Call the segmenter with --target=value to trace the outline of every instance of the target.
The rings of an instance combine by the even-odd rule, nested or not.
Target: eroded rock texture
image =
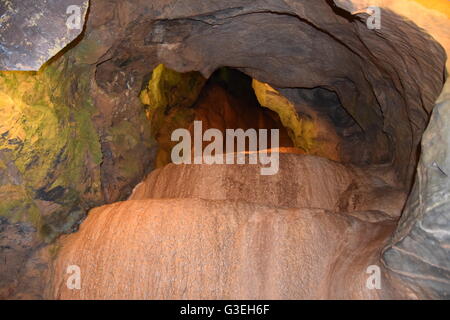
[[[391,244],[384,253],[384,260],[388,268],[401,278],[406,280],[414,290],[424,297],[448,299],[450,295],[450,239],[449,232],[450,210],[450,131],[449,127],[450,119],[450,92],[448,85],[435,108],[430,124],[424,135],[422,143],[423,152],[417,171],[416,181],[404,212]]]
[[[76,59],[88,56],[92,49],[88,43],[83,43],[57,59],[38,72],[0,72],[0,216],[10,225],[26,225],[29,233],[19,233],[10,241],[1,236],[0,246],[18,247],[32,238],[36,243],[29,244],[25,256],[30,258],[43,242],[51,242],[61,234],[75,231],[89,209],[107,203],[126,198],[134,187],[151,168],[154,142],[150,135],[149,125],[138,97],[138,91],[134,94],[124,91],[120,100],[101,92],[94,81],[95,65],[74,63]],[[20,275],[28,266],[20,250],[12,250],[8,255],[17,251],[18,257],[4,260],[6,272],[0,274],[3,295],[16,297],[17,280],[8,275],[10,270],[15,270],[13,274]]]
[[[239,71],[227,68],[218,69],[207,81],[199,72],[179,73],[160,65],[153,70],[150,80],[140,95],[140,99],[144,103],[151,126],[152,135],[158,142],[158,153],[156,159],[156,167],[158,168],[171,162],[171,150],[178,142],[172,140],[172,133],[176,130],[182,128],[189,130],[194,137],[194,121],[202,121],[202,134],[209,129],[218,129],[225,135],[226,129],[278,129],[280,134],[279,146],[286,147],[292,147],[291,132],[288,127],[284,127],[279,115],[275,112],[261,106],[252,88],[252,79]],[[220,153],[226,152],[226,140]],[[195,143],[192,141],[192,150]],[[292,111],[296,116],[294,108]]]
[[[255,181],[257,166],[245,165],[223,166],[191,165],[174,168],[172,164],[153,173],[135,191],[130,200],[93,210],[78,232],[63,239],[52,274],[53,282],[51,297],[59,299],[301,299],[367,299],[400,297],[386,280],[381,290],[371,290],[366,287],[368,265],[377,264],[381,250],[396,224],[384,211],[382,202],[376,201],[363,212],[344,213],[346,209],[354,210],[368,199],[361,195],[355,206],[341,207],[340,214],[336,210],[340,198],[348,195],[344,191],[354,178],[355,183],[372,177],[360,177],[351,169],[325,159],[293,154],[282,154],[280,180]],[[68,290],[66,269],[71,264],[80,266],[82,273],[82,290]],[[334,172],[336,179],[326,179],[328,171]],[[384,194],[389,193],[389,185],[384,184]],[[397,215],[401,209],[401,204],[392,214]],[[319,199],[329,199],[329,203],[317,202]],[[323,179],[318,178],[318,172],[323,172]],[[290,175],[293,167],[296,175]]]
[[[422,139],[422,152],[415,180],[415,184],[391,244],[386,249],[384,253],[384,261],[388,269],[407,283],[411,290],[422,297],[448,299],[450,295],[450,275],[449,271],[450,261],[449,215],[450,209],[450,153],[450,133],[449,129],[450,111],[450,84],[448,80],[443,91],[436,104],[428,127]],[[448,35],[450,7],[442,1],[372,1],[373,5],[381,4],[405,15],[432,34],[446,49],[448,54],[450,50],[450,39]],[[341,1],[336,1],[346,9],[350,11],[359,11],[367,5],[367,1],[352,0],[345,3]],[[447,60],[447,68],[450,65]]]
[[[260,166],[238,165],[209,165],[205,166],[177,165],[171,164],[161,169],[156,170],[149,175],[146,180],[137,186],[129,199],[138,200],[153,198],[198,198],[216,200],[234,200],[279,207],[296,208],[316,208],[339,212],[350,212],[373,211],[386,219],[398,217],[401,211],[406,195],[402,189],[391,185],[385,177],[387,173],[379,170],[369,174],[356,167],[343,165],[326,159],[312,156],[289,154],[281,154],[279,173],[274,175],[264,176],[260,175]],[[171,181],[177,181],[177,188],[171,187]],[[393,197],[386,199],[387,194]]]

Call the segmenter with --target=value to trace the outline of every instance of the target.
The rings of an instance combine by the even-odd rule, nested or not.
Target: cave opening
[[[158,149],[155,156],[155,170],[134,188],[129,200],[177,198],[203,198],[220,200],[222,191],[221,179],[234,181],[227,188],[239,181],[237,190],[226,190],[227,199],[293,208],[298,207],[319,208],[347,213],[368,221],[397,221],[406,200],[407,188],[398,177],[393,161],[396,145],[383,129],[383,117],[374,120],[379,122],[365,129],[361,126],[343,105],[337,93],[323,86],[308,88],[277,88],[253,78],[237,68],[219,67],[207,78],[197,71],[178,72],[159,63],[152,72],[144,77],[139,96],[151,128],[152,137],[158,142]],[[280,133],[276,151],[281,153],[281,176],[250,178],[255,171],[247,168],[232,168],[226,173],[213,161],[207,164],[212,168],[201,166],[195,169],[189,165],[194,163],[195,141],[189,140],[191,157],[181,168],[174,164],[172,151],[179,141],[173,138],[172,133],[181,128],[189,131],[189,137],[195,137],[195,122],[200,123],[202,136],[210,129],[219,130],[223,135],[230,129],[254,130],[265,129],[278,129]],[[251,146],[251,139],[246,135],[244,150],[233,149],[233,153],[261,152],[258,144]],[[177,186],[168,187],[164,175],[176,180]],[[264,191],[257,195],[252,189],[265,183]],[[281,196],[289,184],[292,188],[287,199]],[[229,152],[224,142],[221,150],[214,150],[220,154]],[[201,149],[205,149],[214,138],[207,141],[202,140]],[[322,177],[314,179],[308,171],[316,172]],[[233,170],[240,178],[227,177]],[[328,194],[329,200],[320,196],[321,191]],[[190,177],[199,186],[193,186]],[[211,181],[211,177],[215,177],[218,181]]]
[[[159,65],[153,72],[148,81],[144,82],[144,88],[140,96],[145,106],[148,119],[151,123],[153,137],[159,143],[159,148],[156,158],[156,168],[159,168],[171,162],[171,150],[177,143],[171,139],[172,133],[179,128],[185,128],[194,136],[194,121],[200,121],[202,126],[201,132],[202,136],[209,129],[218,129],[224,136],[227,129],[241,129],[246,132],[250,129],[258,130],[263,129],[278,129],[280,133],[278,146],[282,148],[290,148],[294,147],[291,137],[295,133],[289,132],[290,128],[284,127],[279,115],[274,111],[264,107],[260,104],[252,86],[252,79],[238,70],[224,67],[217,70],[206,80],[198,72],[178,73]],[[260,147],[257,143],[255,149],[251,149],[250,141],[246,138],[244,151],[258,151]],[[226,153],[226,141],[224,141],[222,149],[216,152]],[[207,142],[203,140],[202,149],[207,146]],[[194,139],[190,142],[194,148]],[[237,152],[237,145],[233,150]],[[270,140],[267,145],[270,149]]]
[[[227,129],[257,130],[262,129],[278,129],[280,133],[278,145],[280,151],[314,155],[341,162],[360,165],[389,164],[392,159],[392,145],[385,133],[363,130],[342,104],[337,94],[322,87],[287,89],[278,90],[265,83],[261,83],[237,69],[225,67],[218,68],[207,80],[198,72],[188,72],[180,73],[170,69],[161,64],[149,75],[145,77],[139,99],[144,104],[147,116],[151,124],[152,134],[159,146],[155,167],[159,168],[171,162],[171,151],[177,142],[172,140],[172,133],[179,128],[185,128],[193,135],[195,120],[202,123],[202,135],[209,129],[218,129],[224,136]],[[369,137],[382,136],[383,145],[372,145]],[[250,141],[246,139],[245,151],[259,151],[258,143],[255,150],[250,149]],[[226,141],[220,153],[226,153]],[[208,144],[203,140],[203,149]]]

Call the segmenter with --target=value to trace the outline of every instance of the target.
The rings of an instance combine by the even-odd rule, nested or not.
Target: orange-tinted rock
[[[312,299],[342,298],[349,299],[398,297],[387,280],[382,280],[382,290],[370,290],[365,286],[369,276],[366,272],[369,265],[379,265],[379,252],[387,242],[395,227],[395,222],[390,215],[398,215],[402,204],[391,211],[392,207],[374,200],[378,195],[377,188],[385,188],[386,193],[396,189],[374,175],[364,175],[360,169],[345,166],[323,158],[294,154],[281,154],[281,165],[279,175],[260,177],[258,165],[169,165],[150,174],[146,181],[138,186],[128,201],[94,209],[82,225],[80,231],[63,239],[53,270],[52,298],[63,299]],[[82,290],[68,290],[66,286],[68,265],[77,265],[81,268]]]
[[[365,286],[369,276],[366,272],[369,265],[377,264],[379,251],[394,228],[392,223],[371,224],[351,217],[319,210],[307,209],[284,209],[236,201],[217,201],[194,199],[163,199],[159,200],[137,200],[118,203],[93,210],[78,232],[64,239],[55,264],[51,297],[59,299],[319,299],[336,298],[351,299],[393,297],[388,283],[382,283],[382,290],[370,290]],[[66,270],[69,265],[78,265],[81,270],[81,290],[69,290],[66,285],[68,277]]]
[[[140,184],[134,190],[129,200],[136,200],[154,198],[198,198],[214,200],[239,200],[266,205],[293,208],[318,208],[344,212],[376,210],[384,212],[389,216],[398,217],[404,204],[406,193],[373,174],[367,174],[362,169],[352,166],[348,166],[323,158],[305,155],[280,153],[280,166],[278,174],[266,176],[260,175],[261,165],[177,165],[171,164],[165,167],[154,171]]]
[[[276,113],[258,105],[256,100],[245,99],[241,100],[227,92],[224,88],[216,84],[213,84],[206,87],[198,102],[194,106],[195,120],[202,121],[203,131],[211,128],[218,129],[225,134],[225,129],[241,129],[245,130],[250,129],[280,129],[280,140],[279,145],[282,147],[293,147],[292,142],[287,132]]]

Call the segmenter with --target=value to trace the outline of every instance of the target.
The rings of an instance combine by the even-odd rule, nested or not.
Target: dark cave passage
[[[278,146],[284,150],[304,154],[316,155],[340,162],[362,165],[389,164],[393,158],[392,144],[386,135],[375,127],[364,131],[342,105],[336,93],[320,87],[309,89],[305,88],[276,90],[268,85],[255,80],[237,69],[223,67],[215,71],[207,80],[198,72],[178,73],[160,64],[144,83],[141,99],[146,106],[147,116],[151,124],[153,136],[160,146],[156,159],[157,169],[171,162],[170,156],[172,148],[178,143],[171,140],[172,132],[179,128],[186,128],[194,136],[194,121],[200,121],[202,125],[202,134],[209,129],[218,129],[224,136],[227,129],[257,130],[262,129],[278,129],[280,133]],[[245,151],[258,151],[259,146],[252,150],[247,139]],[[226,140],[222,148],[221,153],[226,153]],[[204,140],[203,149],[209,143]],[[260,102],[267,103],[263,107]]]
[[[290,147],[294,146],[287,129],[283,125],[277,113],[260,105],[252,87],[252,79],[238,70],[227,68],[222,68],[213,73],[207,81],[199,73],[180,74],[164,68],[162,72],[166,74],[172,74],[174,78],[179,78],[180,82],[170,83],[169,79],[164,77],[153,80],[148,84],[149,89],[157,85],[161,90],[159,97],[165,97],[167,103],[159,106],[157,101],[148,101],[147,110],[149,110],[147,114],[152,125],[152,133],[159,145],[159,149],[156,162],[156,167],[161,167],[171,162],[170,156],[172,147],[178,142],[171,141],[172,132],[179,128],[186,128],[194,137],[194,121],[200,121],[202,125],[202,135],[209,129],[218,129],[225,137],[226,129],[241,129],[245,131],[249,129],[276,129],[280,130],[279,147]],[[256,150],[250,150],[250,141],[246,140],[245,151],[256,151],[260,148],[258,143]],[[225,140],[220,153],[225,153],[227,146]],[[190,81],[194,83],[193,88],[186,84]],[[185,88],[193,90],[184,92],[186,97],[182,95]],[[203,141],[203,149],[209,142]],[[195,143],[192,139],[192,148]],[[270,149],[270,140],[268,145]]]

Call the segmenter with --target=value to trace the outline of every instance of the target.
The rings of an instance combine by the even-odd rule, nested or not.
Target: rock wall
[[[449,235],[450,219],[450,112],[450,82],[447,81],[443,91],[436,103],[430,122],[422,140],[421,155],[413,189],[391,243],[384,251],[384,261],[388,269],[397,277],[405,281],[410,289],[423,297],[447,299],[450,297],[450,275],[449,271],[450,261],[450,239]],[[444,1],[371,1],[371,5],[380,5],[405,15],[435,37],[445,48],[448,54],[450,50],[450,40],[448,32],[450,25],[449,20],[450,6]],[[335,1],[350,11],[359,11],[367,5],[367,1]],[[447,71],[450,66],[450,61],[447,59]]]
[[[224,3],[194,2],[172,3],[157,2],[149,6],[143,3],[139,15],[133,11],[134,6],[128,5],[133,23],[117,32],[112,49],[102,58],[103,64],[98,68],[97,81],[104,89],[119,90],[121,83],[110,81],[122,72],[141,70],[157,64],[148,63],[155,58],[170,68],[179,72],[200,71],[206,78],[220,66],[236,67],[258,81],[264,82],[276,88],[311,88],[321,86],[336,92],[344,106],[365,132],[374,132],[367,136],[368,143],[379,149],[386,148],[384,136],[389,138],[394,150],[393,161],[401,179],[408,185],[412,180],[415,165],[417,161],[417,147],[435,101],[442,88],[445,56],[441,47],[412,23],[389,11],[384,12],[384,28],[376,31],[369,30],[361,18],[352,16],[331,6],[328,1],[254,1],[250,3],[236,1]]]
[[[31,259],[44,243],[53,242],[60,234],[74,232],[85,217],[88,210],[99,205],[124,199],[151,168],[154,143],[150,134],[149,124],[137,94],[124,93],[120,98],[105,94],[99,90],[94,80],[96,67],[88,61],[98,48],[91,42],[87,41],[67,49],[47,63],[37,72],[0,72],[0,215],[1,219],[0,238],[0,255],[6,259],[0,276],[1,298],[15,296],[16,290],[25,290],[19,280],[27,267],[26,257]],[[12,61],[6,62],[5,57],[27,59],[32,66],[45,56],[28,55],[41,52],[38,45],[35,52],[27,50],[28,57],[18,54],[2,55],[3,67],[14,69],[9,63],[20,63]],[[50,46],[56,35],[48,31],[49,42],[38,44]],[[21,32],[4,32],[2,36],[15,36]],[[28,7],[23,13],[30,12],[35,6]],[[21,230],[14,233],[10,230]]]
[[[378,32],[368,30],[361,19],[347,16],[338,11],[325,1],[298,2],[294,1],[277,2],[257,1],[244,5],[237,1],[226,3],[171,3],[162,1],[150,4],[143,1],[130,3],[97,1],[91,5],[84,35],[73,50],[68,51],[66,62],[86,71],[69,70],[61,71],[77,75],[81,72],[90,86],[87,95],[91,102],[94,114],[98,110],[101,115],[93,118],[100,144],[103,160],[100,171],[103,196],[107,201],[113,201],[129,191],[149,162],[149,156],[137,161],[130,158],[127,150],[140,150],[142,136],[148,135],[148,126],[139,110],[141,106],[137,98],[140,92],[143,80],[158,63],[163,62],[177,71],[198,70],[208,77],[218,66],[227,65],[238,68],[255,78],[276,87],[309,87],[322,86],[337,92],[344,106],[364,130],[372,133],[365,138],[376,149],[386,149],[387,137],[394,146],[394,164],[403,182],[411,181],[416,159],[416,148],[442,83],[444,55],[439,45],[410,23],[389,12],[385,13],[383,29]],[[152,148],[148,136],[142,144],[145,150]],[[74,99],[73,103],[86,113],[81,101]],[[394,51],[387,43],[403,43]],[[126,151],[117,146],[130,144]],[[62,65],[61,58],[55,58],[57,63]],[[94,162],[99,160],[98,149]],[[251,26],[243,31],[243,24]]]
[[[183,128],[189,130],[194,137],[194,121],[202,121],[202,134],[209,129],[218,129],[225,135],[226,129],[278,129],[280,134],[279,146],[292,148],[293,144],[290,137],[295,130],[286,129],[277,113],[263,107],[259,104],[252,87],[252,79],[244,74],[234,69],[224,68],[219,69],[206,81],[199,72],[179,73],[160,65],[153,70],[150,80],[140,95],[141,100],[146,107],[148,118],[151,124],[152,136],[158,141],[158,153],[156,159],[156,168],[161,167],[171,162],[171,154],[172,148],[179,143],[171,139],[172,134],[176,129]],[[225,154],[226,148],[226,140],[223,149],[218,151]],[[294,108],[290,113],[297,116]],[[204,142],[203,148],[209,143]],[[192,141],[192,151],[195,143]]]
[[[450,299],[450,238],[449,234],[450,218],[450,113],[450,90],[446,89],[434,109],[432,118],[422,141],[422,154],[417,170],[416,181],[401,220],[391,243],[384,252],[384,260],[389,270],[409,283],[412,288],[422,296],[430,298]]]
[[[348,166],[320,157],[285,153],[281,153],[279,171],[276,175],[263,176],[259,174],[260,166],[240,165],[215,165],[199,166],[170,164],[160,169],[155,170],[141,183],[134,190],[129,200],[184,198],[197,198],[215,200],[246,201],[252,203],[279,207],[296,208],[315,208],[338,212],[360,212],[369,211],[378,212],[387,219],[393,219],[398,218],[406,198],[406,193],[400,188],[390,182],[385,171],[375,167],[373,172],[369,173],[354,166]],[[171,181],[177,181],[177,188],[171,186]]]
[[[89,94],[90,76],[89,68],[81,66],[69,67],[67,61],[60,61],[35,74],[25,73],[0,73],[1,103],[1,138],[0,143],[2,188],[0,215],[6,217],[12,221],[31,221],[36,227],[40,227],[45,237],[54,238],[58,233],[70,231],[83,215],[82,211],[100,203],[101,194],[100,167],[102,156],[99,138],[92,120],[95,109]]]

